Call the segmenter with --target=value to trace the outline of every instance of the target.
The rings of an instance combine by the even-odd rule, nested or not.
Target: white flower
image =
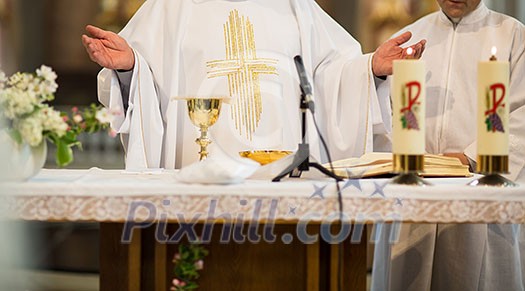
[[[9,78],[8,83],[7,81],[8,86],[24,91],[34,91],[34,88],[39,85],[39,80],[35,79],[33,75],[32,74],[22,73],[18,72]]]
[[[53,94],[57,91],[58,87],[57,83],[53,81],[54,82],[49,81],[45,81],[40,84],[40,92],[43,96],[48,97],[45,99],[49,99],[49,95]]]
[[[51,95],[55,93],[58,87],[56,82],[57,76],[55,72],[49,67],[43,65],[38,69],[36,70],[36,74],[38,78],[33,78],[32,82],[28,85],[27,90],[33,90],[40,96],[43,101],[48,100],[48,101],[53,99]]]
[[[31,146],[35,146],[39,145],[42,141],[43,137],[42,133],[43,129],[40,119],[36,116],[33,115],[27,118],[19,120],[15,125],[15,127],[20,133],[24,141]]]
[[[73,116],[73,121],[76,123],[81,123],[83,120],[82,116],[79,114],[77,114]]]
[[[38,69],[36,70],[37,76],[42,78],[46,81],[52,83],[54,83],[57,78],[57,75],[51,68],[44,65],[43,65]]]
[[[4,89],[5,87],[5,83],[7,82],[7,78],[4,72],[2,71],[0,71],[0,89]]]
[[[107,124],[111,122],[112,122],[114,115],[106,108],[102,108],[101,110],[97,111],[96,116],[95,116],[98,121],[103,124]]]
[[[194,266],[196,270],[202,270],[204,267],[204,262],[203,260],[199,260],[193,264],[195,265]]]
[[[24,74],[18,72],[14,74],[7,80],[7,84],[10,86],[16,86],[16,84],[20,82],[24,77]]]
[[[11,120],[13,128],[19,131],[24,142],[32,146],[36,146],[40,144],[45,136],[49,133],[55,134],[59,137],[64,136],[68,129],[68,124],[64,121],[59,112],[48,106],[45,102],[52,100],[58,86],[55,81],[57,77],[56,73],[50,68],[42,65],[36,72],[36,76],[33,74],[17,72],[7,79],[4,73],[0,70],[0,115]]]
[[[11,87],[5,89],[0,92],[0,106],[4,106],[3,107],[4,114],[7,118],[12,120],[25,114],[31,113],[35,107],[38,103],[36,95],[33,91],[28,91],[20,90],[16,88]]]
[[[56,133],[61,138],[66,132],[68,128],[67,124],[61,116],[59,112],[50,107],[44,107],[39,111],[38,116],[42,124],[43,130],[52,132]]]

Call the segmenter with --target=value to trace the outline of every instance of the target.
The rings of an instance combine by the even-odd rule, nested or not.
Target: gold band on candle
[[[502,156],[498,156],[478,155],[477,160],[477,166],[476,172],[484,175],[489,174],[509,174],[509,156],[506,155]]]
[[[398,173],[419,172],[424,172],[424,155],[413,155],[393,154],[393,167],[394,173]]]

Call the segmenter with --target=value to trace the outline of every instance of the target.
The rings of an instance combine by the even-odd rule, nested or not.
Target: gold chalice
[[[201,161],[207,158],[208,154],[207,148],[212,142],[208,136],[208,130],[218,119],[220,112],[223,97],[211,97],[209,98],[186,98],[189,116],[193,124],[199,128],[201,134],[199,138],[196,139],[196,143],[200,146],[200,159]]]

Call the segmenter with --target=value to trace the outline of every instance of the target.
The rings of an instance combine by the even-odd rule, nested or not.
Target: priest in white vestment
[[[218,122],[210,129],[215,144],[233,155],[245,150],[296,150],[301,139],[300,92],[298,77],[293,60],[295,55],[302,55],[308,75],[315,90],[316,116],[334,159],[358,156],[372,149],[372,132],[384,131],[383,120],[390,117],[381,114],[373,76],[390,75],[393,59],[405,57],[407,52],[399,46],[410,38],[410,34],[406,34],[381,46],[375,54],[363,55],[359,44],[312,0],[147,0],[119,35],[122,39],[111,33],[89,26],[83,40],[90,57],[105,68],[99,75],[99,100],[109,108],[122,108],[126,112],[111,125],[122,134],[126,153],[126,169],[155,168],[180,168],[197,160],[199,150],[194,141],[199,136],[198,129],[191,124],[184,103],[176,98],[196,96],[233,96],[232,104],[224,105]],[[307,135],[313,156],[318,160],[326,161],[310,117],[307,123]],[[424,49],[424,40],[413,46],[419,55]]]
[[[411,31],[416,39],[424,37],[428,42],[422,58],[426,63],[427,72],[427,96],[426,147],[427,153],[459,156],[465,164],[476,160],[477,117],[477,62],[490,60],[492,46],[498,48],[497,59],[510,61],[510,173],[509,178],[521,184],[525,183],[525,30],[524,24],[508,16],[490,11],[481,0],[456,1],[438,0],[443,11],[430,14],[399,32]],[[447,291],[462,290],[525,290],[525,235],[520,225],[463,225],[407,224],[402,226],[399,242],[387,247],[388,231],[383,232],[381,243],[376,246],[372,290],[442,290]],[[380,92],[387,93],[388,82],[380,85]],[[383,108],[390,106],[383,102]]]

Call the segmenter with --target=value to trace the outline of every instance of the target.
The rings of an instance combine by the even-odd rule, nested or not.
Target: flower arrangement
[[[203,258],[208,255],[208,251],[201,245],[197,243],[187,245],[183,244],[179,245],[178,251],[174,256],[173,261],[174,265],[174,275],[175,277],[172,282],[171,291],[178,291],[195,290],[200,286],[195,282],[200,276],[199,271],[203,269],[204,263]]]
[[[51,107],[48,103],[54,99],[54,95],[58,87],[56,81],[57,75],[51,68],[43,65],[34,74],[17,72],[8,78],[4,73],[0,70],[0,118],[7,120],[7,128],[4,128],[13,139],[19,144],[25,143],[33,147],[38,146],[47,139],[57,147],[56,156],[56,162],[58,166],[66,166],[73,161],[72,147],[81,145],[77,138],[80,133],[85,132],[91,133],[109,128],[109,124],[114,114],[101,106],[93,105],[81,112],[74,108],[70,116]]]

